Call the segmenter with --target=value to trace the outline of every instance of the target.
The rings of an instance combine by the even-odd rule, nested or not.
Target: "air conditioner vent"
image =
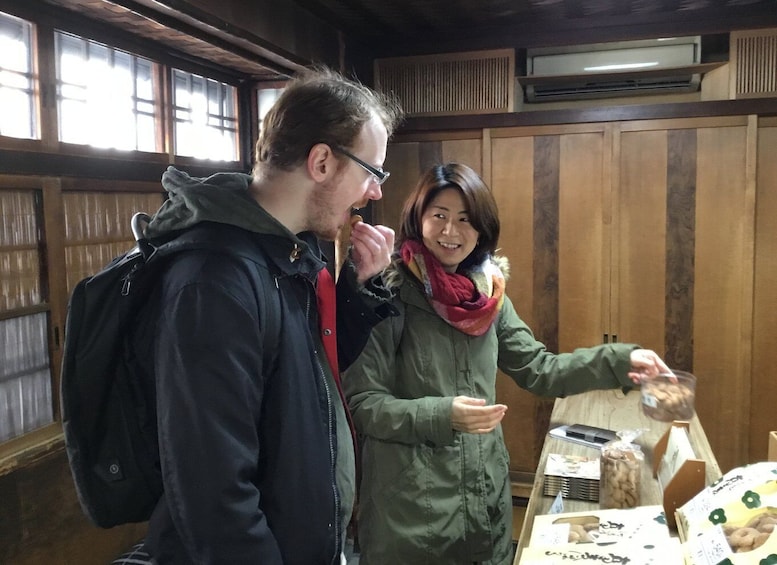
[[[527,50],[527,76],[519,78],[529,102],[537,102],[555,100],[568,100],[665,93],[693,92],[699,89],[701,78],[701,37],[695,36],[673,38],[534,49]]]
[[[597,80],[577,83],[573,81],[564,84],[552,85],[527,85],[526,89],[527,99],[539,102],[547,100],[572,100],[602,98],[617,96],[626,96],[632,94],[653,94],[664,93],[693,92],[698,90],[701,78],[700,74],[691,74],[672,77],[646,79],[636,78],[626,78],[607,80]]]

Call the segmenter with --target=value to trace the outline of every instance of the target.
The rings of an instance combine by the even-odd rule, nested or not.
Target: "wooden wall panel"
[[[384,168],[392,174],[382,187],[383,195],[381,200],[372,203],[373,223],[385,225],[397,230],[403,203],[406,197],[414,188],[420,175],[420,147],[427,144],[414,142],[394,143],[388,146]]]
[[[533,329],[536,337],[545,344],[550,351],[558,353],[558,331],[559,275],[558,271],[559,221],[559,176],[560,138],[556,135],[534,137],[534,204],[533,227],[534,236],[533,259],[533,275],[534,293],[533,315],[535,322]]]
[[[443,162],[443,141],[429,141],[419,144],[418,148],[419,152],[419,175],[434,165],[439,164]]]
[[[609,188],[604,181],[604,163],[605,143],[603,131],[560,136],[559,180],[559,224],[558,245],[559,261],[558,346],[560,351],[570,351],[578,347],[585,347],[600,344],[606,323],[603,319],[603,275],[605,261],[605,230],[609,228],[603,220],[605,216],[604,206],[609,200]]]
[[[667,137],[666,131],[647,131],[643,132],[623,132],[620,137],[620,160],[619,169],[620,185],[615,192],[619,230],[613,236],[614,251],[618,256],[618,287],[614,291],[618,315],[611,328],[618,341],[636,343],[655,350],[663,356],[664,330],[664,291],[665,269]]]
[[[492,143],[493,179],[491,187],[500,212],[501,230],[499,254],[506,256],[510,261],[511,275],[507,283],[507,291],[519,315],[531,328],[535,324],[532,308],[534,300],[532,279],[533,249],[533,174],[534,146],[532,137],[516,137],[514,138],[494,139]]]
[[[693,128],[668,131],[666,222],[666,280],[665,284],[666,300],[665,308],[666,318],[666,329],[664,359],[670,367],[681,370],[691,371],[693,366],[693,305],[695,273],[694,268],[694,258],[696,237],[695,229],[697,150],[697,132]]]
[[[479,175],[483,175],[482,156],[482,143],[480,139],[475,139],[471,140],[447,140],[442,143],[442,162],[456,162],[465,164],[475,170]]]
[[[534,209],[533,185],[534,165],[534,142],[532,137],[516,137],[491,140],[492,190],[500,211],[501,229],[499,253],[510,260],[511,275],[507,282],[506,291],[519,315],[530,327],[534,327],[535,320],[533,310],[534,296],[533,273],[534,241],[533,221]],[[508,377],[500,373],[497,378],[497,400],[509,407],[502,424],[505,441],[511,457],[510,468],[513,472],[534,472],[547,428],[541,424],[549,403],[521,389]]]
[[[777,430],[777,417],[774,412],[777,401],[777,314],[777,227],[777,150],[777,123],[772,123],[771,127],[761,127],[758,137],[757,172],[757,208],[755,242],[753,333],[752,392],[749,461],[766,461],[768,431]]]
[[[144,537],[147,527],[145,523],[125,525],[109,529],[101,529],[91,525],[80,510],[64,450],[26,468],[22,471],[0,477],[0,563],[11,565],[31,565],[106,564]]]
[[[720,466],[723,471],[747,462],[748,454],[746,434],[742,437],[742,431],[749,429],[750,387],[749,376],[741,372],[741,357],[743,353],[742,285],[752,284],[752,272],[742,272],[747,260],[745,253],[745,230],[752,229],[752,219],[747,217],[744,203],[746,159],[746,127],[741,127],[698,129],[695,278],[694,291],[694,374],[699,378],[696,403],[697,410]]]

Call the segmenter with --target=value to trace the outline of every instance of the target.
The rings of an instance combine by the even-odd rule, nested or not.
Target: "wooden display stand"
[[[657,479],[662,493],[663,503],[667,524],[671,529],[677,529],[675,511],[705,488],[705,461],[696,458],[690,444],[688,433],[690,425],[688,421],[674,421],[669,429],[657,442],[654,448],[653,477]]]

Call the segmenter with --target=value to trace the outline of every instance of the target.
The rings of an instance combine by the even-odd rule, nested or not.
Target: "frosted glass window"
[[[37,191],[2,189],[0,193],[0,442],[13,438],[53,421],[51,375],[48,339],[48,312],[39,310],[46,301],[41,283],[40,228],[39,224],[41,196]]]
[[[37,113],[35,109],[35,81],[32,48],[32,24],[26,21],[0,12],[0,109],[0,135],[20,138],[39,139],[37,119]]]
[[[157,119],[159,105],[155,99],[155,83],[154,62],[81,37],[56,31],[57,67],[57,88],[59,115],[59,139],[64,142],[90,145],[99,147],[158,152],[163,150],[157,144]]]
[[[51,377],[47,339],[46,335],[47,321],[47,313],[39,313],[0,321],[0,355],[4,361],[0,365],[0,442],[8,440],[53,422]]]
[[[213,160],[234,161],[238,160],[237,97],[237,89],[227,84],[173,68],[173,105],[175,128],[175,154]]]

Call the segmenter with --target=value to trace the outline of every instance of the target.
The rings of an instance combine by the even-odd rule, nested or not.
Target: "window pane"
[[[38,305],[43,302],[41,294],[39,244],[35,197],[34,193],[27,191],[19,191],[1,190],[0,196],[0,312]]]
[[[154,108],[153,103],[139,101],[137,107],[138,112],[144,114],[148,117],[149,116],[153,117],[153,112]]]
[[[211,79],[174,69],[173,74],[174,93],[175,154],[207,159],[235,161],[238,155],[237,116],[237,91],[234,87]]]
[[[148,101],[153,101],[153,75],[152,64],[148,61],[139,58],[135,60],[137,98]]]
[[[31,191],[0,190],[0,310],[6,319],[0,320],[0,443],[51,422],[53,418],[51,380],[48,341],[48,311],[29,314],[14,311],[44,304],[47,298],[42,295],[38,214],[40,199],[39,194]]]
[[[260,88],[257,93],[257,107],[259,119],[259,126],[261,127],[264,117],[283,91],[283,88]]]
[[[32,111],[30,100],[31,96],[26,92],[2,86],[0,86],[0,108],[9,108],[13,110],[0,113],[0,132],[3,135],[20,138],[33,138],[32,125],[34,122],[35,117]]]
[[[153,117],[141,115],[139,115],[137,120],[138,132],[138,150],[151,152],[155,151],[154,143],[152,141],[150,144],[148,140],[153,140],[155,135],[155,125]]]
[[[47,313],[39,313],[0,321],[0,353],[4,362],[0,365],[0,443],[40,427],[53,421],[51,380],[47,339],[46,335],[47,321]]]
[[[159,106],[154,99],[154,63],[150,61],[96,42],[61,32],[56,32],[57,62],[57,87],[60,125],[59,140],[66,142],[129,150],[162,151],[157,145],[156,125]]]
[[[71,143],[88,144],[88,139],[87,130],[78,127],[88,119],[85,102],[63,99],[60,104],[60,114],[59,118],[60,124],[60,131],[64,131],[69,132],[66,141]]]
[[[34,83],[31,40],[32,28],[31,23],[0,12],[0,109],[0,135],[31,139],[38,138],[38,128],[35,109]]]

